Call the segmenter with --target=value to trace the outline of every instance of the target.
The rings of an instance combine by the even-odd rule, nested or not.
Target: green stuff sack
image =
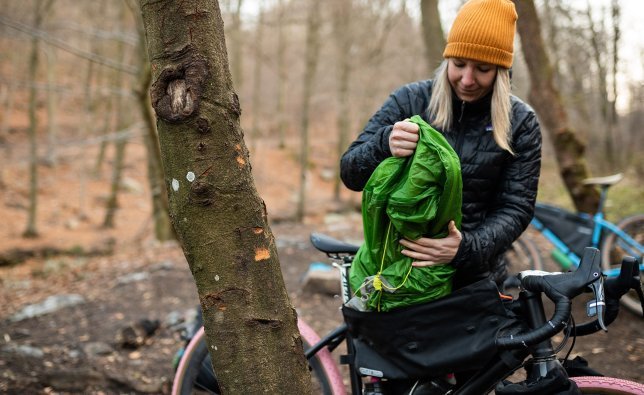
[[[389,157],[377,167],[364,188],[362,198],[362,209],[364,241],[353,262],[350,274],[350,281],[352,288],[368,310],[387,311],[395,308],[417,304],[440,298],[450,293],[454,268],[448,264],[429,267],[411,267],[413,259],[401,254],[400,238],[415,240],[421,237],[440,238],[447,236],[449,222],[453,220],[459,230],[461,225],[462,183],[459,158],[444,137],[423,120],[420,116],[416,115],[409,120],[419,125],[420,131],[419,141],[413,156],[406,158]]]

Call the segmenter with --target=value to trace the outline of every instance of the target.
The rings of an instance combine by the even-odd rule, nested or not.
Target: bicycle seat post
[[[613,185],[620,181],[623,177],[623,174],[619,173],[614,175],[605,177],[599,177],[586,179],[581,182],[585,185],[596,185],[600,187],[600,198],[596,214],[602,214],[607,197],[608,189]]]

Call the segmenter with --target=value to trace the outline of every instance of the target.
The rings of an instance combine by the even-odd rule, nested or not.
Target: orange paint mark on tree
[[[255,227],[254,229],[253,227],[253,233],[258,234],[264,233],[263,232],[263,228],[259,227]]]
[[[267,260],[271,257],[270,252],[268,249],[262,247],[260,248],[256,248],[255,251],[255,261]]]

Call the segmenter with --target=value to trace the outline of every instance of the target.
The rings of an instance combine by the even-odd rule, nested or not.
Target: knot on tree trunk
[[[207,62],[194,56],[177,64],[165,67],[151,87],[151,97],[152,105],[158,117],[170,123],[179,123],[198,113],[199,106],[208,74]]]

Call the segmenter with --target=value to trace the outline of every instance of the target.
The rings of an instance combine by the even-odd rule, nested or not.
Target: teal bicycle
[[[578,266],[585,247],[592,247],[599,248],[602,253],[602,270],[607,277],[614,277],[618,275],[620,265],[622,257],[628,255],[636,258],[639,263],[640,273],[644,268],[642,258],[644,254],[644,214],[639,214],[628,217],[615,224],[605,218],[604,210],[609,188],[617,183],[623,178],[622,173],[610,176],[586,179],[583,184],[596,186],[600,188],[600,201],[595,214],[575,213],[559,207],[537,202],[535,209],[535,214],[530,226],[535,229],[553,245],[552,258],[564,269],[574,269]],[[642,309],[638,296],[635,291],[631,291],[621,299],[622,304],[629,310],[642,316]],[[530,262],[537,262],[540,266],[540,259],[532,257]],[[539,266],[533,264],[532,268],[540,270]],[[520,240],[528,237],[524,235]],[[642,292],[641,286],[638,292]]]

